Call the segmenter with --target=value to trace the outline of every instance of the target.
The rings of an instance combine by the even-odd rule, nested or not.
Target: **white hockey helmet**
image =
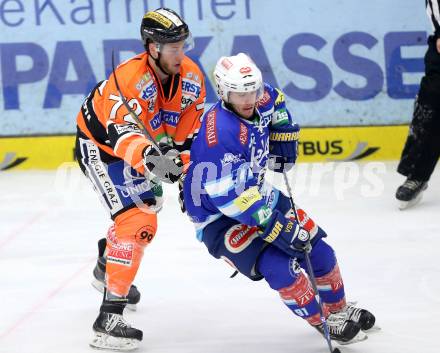
[[[234,56],[222,57],[218,60],[214,71],[214,75],[218,96],[224,101],[228,103],[229,101],[229,92],[236,92],[243,93],[256,91],[257,93],[256,99],[259,100],[263,93],[263,83],[261,71],[259,69],[251,59],[250,57],[243,53],[240,53]]]

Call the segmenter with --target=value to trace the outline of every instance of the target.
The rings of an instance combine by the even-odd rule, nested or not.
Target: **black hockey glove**
[[[178,151],[166,144],[159,144],[161,154],[151,145],[146,147],[143,153],[143,161],[145,168],[158,178],[160,180],[167,183],[173,183],[177,181],[183,172],[183,164],[180,158]]]
[[[270,127],[269,144],[269,155],[268,168],[273,171],[282,173],[283,171],[287,171],[291,169],[296,161],[298,152],[298,137],[300,128],[298,124],[290,124],[271,128]]]
[[[300,260],[304,259],[304,251],[311,252],[310,238],[310,234],[295,221],[285,217],[280,211],[274,210],[270,218],[265,227],[264,232],[260,233],[260,235],[265,241],[274,245],[291,257]]]

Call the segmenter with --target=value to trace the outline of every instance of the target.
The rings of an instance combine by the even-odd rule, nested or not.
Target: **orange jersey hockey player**
[[[141,25],[141,35],[145,48],[144,52],[120,64],[108,79],[97,84],[85,100],[77,117],[76,156],[81,169],[90,180],[114,222],[108,231],[107,237],[98,241],[99,255],[94,272],[94,286],[103,290],[104,295],[99,314],[93,325],[94,337],[90,346],[101,349],[128,350],[136,348],[142,339],[142,331],[129,326],[122,315],[127,304],[136,304],[140,298],[140,294],[133,282],[140,264],[145,248],[154,238],[157,228],[157,215],[162,203],[162,193],[161,182],[173,183],[178,181],[180,185],[185,173],[191,145],[200,127],[206,94],[203,74],[199,67],[184,53],[193,47],[192,37],[187,25],[178,14],[168,8],[159,8],[144,15]],[[116,78],[121,92],[116,87]]]

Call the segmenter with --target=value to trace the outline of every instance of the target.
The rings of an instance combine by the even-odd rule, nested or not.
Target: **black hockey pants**
[[[428,181],[433,171],[440,156],[440,55],[437,51],[436,46],[436,40],[432,35],[428,40],[429,46],[424,58],[425,66],[425,76],[422,78],[418,96],[415,101],[412,121],[410,125],[409,132],[401,157],[401,159],[397,169],[399,173],[412,179],[423,181]]]

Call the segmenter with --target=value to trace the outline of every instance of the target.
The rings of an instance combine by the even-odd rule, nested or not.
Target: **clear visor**
[[[193,49],[194,47],[194,40],[191,32],[189,32],[189,34],[184,43],[184,45],[183,49],[185,53]]]
[[[194,41],[192,36],[190,32],[189,35],[184,41],[180,41],[175,43],[169,43],[161,44],[157,43],[156,46],[157,50],[161,53],[165,55],[178,55],[182,53],[185,53],[189,51],[194,48]]]
[[[228,102],[235,105],[242,106],[246,106],[255,105],[257,102],[261,97],[263,92],[263,88],[261,87],[257,90],[256,90],[245,92],[229,92],[228,95]]]

